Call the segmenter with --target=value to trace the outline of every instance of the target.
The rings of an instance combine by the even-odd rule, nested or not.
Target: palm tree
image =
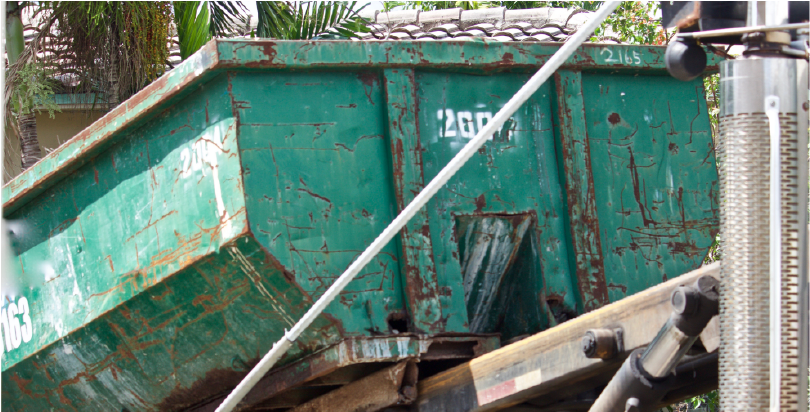
[[[6,119],[17,117],[22,157],[21,170],[27,169],[40,159],[40,151],[33,110],[40,110],[43,105],[51,111],[58,108],[53,102],[54,90],[71,93],[75,96],[95,94],[104,95],[109,106],[115,106],[122,100],[138,90],[163,73],[168,52],[166,44],[172,11],[170,2],[125,3],[121,2],[28,2],[18,6],[16,15],[9,13],[8,18],[19,21],[17,32],[8,34],[7,44],[19,43],[22,36],[22,23],[19,19],[19,13],[25,6],[32,15],[31,21],[39,23],[32,30],[35,34],[15,58],[9,53],[9,67],[4,98],[8,101]]]
[[[181,58],[185,59],[214,37],[229,37],[244,34],[240,28],[249,26],[249,17],[243,4],[238,1],[118,2],[113,1],[89,2],[52,1],[15,3],[9,7],[7,44],[10,65],[6,83],[7,119],[16,117],[22,152],[22,171],[39,161],[40,153],[33,110],[44,106],[52,110],[57,107],[51,101],[55,90],[79,96],[102,96],[108,108],[114,107],[164,73],[175,28]],[[253,35],[283,39],[307,39],[325,36],[353,37],[358,32],[367,31],[366,22],[357,15],[357,3],[333,2],[260,2],[258,6],[258,27]],[[23,46],[23,29],[19,12],[25,7],[31,8],[38,24],[35,36]],[[55,76],[68,85],[54,83]]]
[[[358,7],[357,2],[298,2],[297,7],[289,2],[257,1],[258,22],[255,36],[285,40],[304,40],[316,38],[347,38],[358,37],[357,32],[370,32],[367,26],[369,22],[360,17],[358,13],[366,6]]]
[[[7,110],[14,108],[18,112],[16,127],[16,132],[20,140],[22,169],[26,169],[36,163],[41,156],[37,135],[35,114],[29,110],[19,101],[26,96],[31,88],[21,83],[18,88],[17,98],[12,101],[7,100],[6,105]],[[23,5],[16,1],[7,2],[6,31],[6,47],[9,65],[13,66],[20,58],[24,49],[24,30],[21,18]],[[12,119],[8,115],[5,119]],[[22,76],[25,81],[26,76]]]

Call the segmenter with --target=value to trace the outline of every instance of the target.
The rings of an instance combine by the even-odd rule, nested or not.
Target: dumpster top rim
[[[227,70],[250,69],[273,70],[319,70],[405,68],[492,72],[511,70],[533,70],[545,63],[562,44],[555,42],[508,42],[481,40],[465,41],[350,41],[342,40],[292,41],[229,39],[213,39],[193,55],[115,108],[7,183],[2,190],[4,217],[9,215],[119,140],[122,131],[138,125],[198,85]],[[648,46],[590,43],[582,45],[560,69],[623,71],[666,74],[663,46]],[[709,70],[716,69],[721,59],[709,53]]]

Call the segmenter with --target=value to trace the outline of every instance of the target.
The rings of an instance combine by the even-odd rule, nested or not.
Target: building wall
[[[90,110],[64,110],[60,112],[55,112],[52,119],[46,111],[36,115],[38,136],[43,157],[57,148],[104,115],[106,111]],[[5,164],[3,178],[4,184],[20,173],[20,165],[21,161],[19,141],[12,129],[6,127],[5,158]]]

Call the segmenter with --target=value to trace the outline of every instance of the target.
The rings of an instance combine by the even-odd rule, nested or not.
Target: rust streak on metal
[[[570,84],[580,80],[579,74],[574,81],[571,76],[562,77],[559,72],[554,74],[559,106],[558,112],[566,183],[567,202],[569,211],[572,241],[576,258],[576,270],[577,284],[585,311],[590,311],[609,303],[607,283],[605,277],[604,264],[596,205],[594,182],[590,158],[590,144],[585,128],[584,102],[582,102],[581,84]]]

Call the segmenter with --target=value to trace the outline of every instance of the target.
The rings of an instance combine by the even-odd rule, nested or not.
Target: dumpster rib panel
[[[583,75],[583,87],[586,104],[595,189],[596,212],[602,233],[601,243],[610,300],[616,301],[683,273],[684,268],[699,268],[718,231],[719,216],[717,178],[713,147],[702,78],[685,83],[673,78],[648,78],[590,73]],[[658,90],[668,89],[667,97],[659,97]]]
[[[418,112],[415,77],[413,69],[385,69],[384,76],[387,100],[389,128],[393,165],[394,188],[399,212],[406,207],[424,187],[424,179],[422,165],[422,148],[419,138]],[[417,213],[403,229],[400,235],[401,250],[400,261],[400,272],[403,277],[409,320],[417,332],[438,333],[444,331],[439,294],[439,288],[433,255],[427,211],[423,209]]]
[[[601,235],[598,221],[591,164],[591,153],[589,137],[587,134],[581,72],[558,71],[555,75],[561,143],[567,190],[568,211],[570,220],[570,227],[576,267],[576,277],[583,311],[587,312],[609,303],[607,289],[601,243]]]

